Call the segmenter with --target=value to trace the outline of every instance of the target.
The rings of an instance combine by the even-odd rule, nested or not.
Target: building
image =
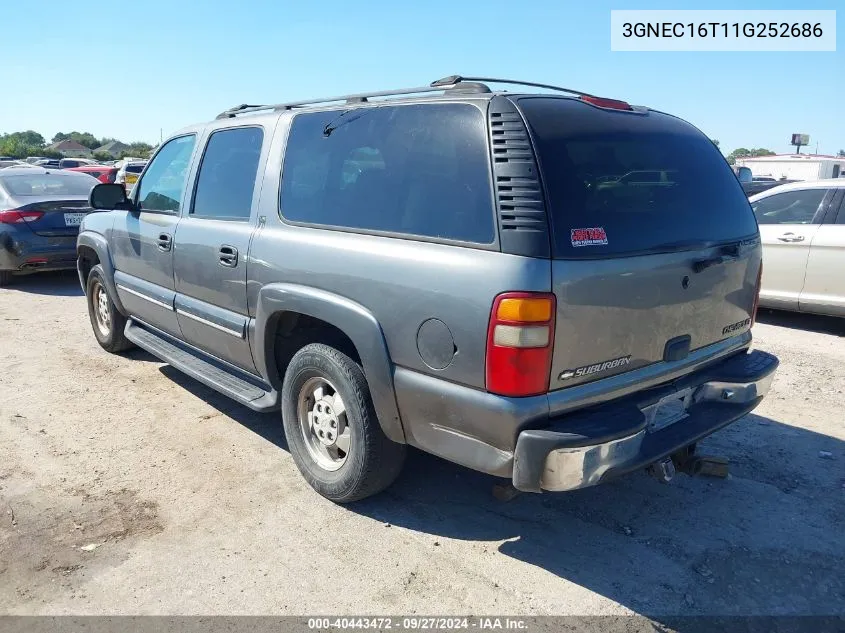
[[[68,139],[66,140],[60,141],[48,146],[47,149],[61,153],[64,157],[69,158],[90,157],[92,153],[90,149],[73,140]]]
[[[742,158],[736,158],[736,166],[745,166],[751,169],[753,176],[770,176],[777,179],[798,180],[813,180],[845,177],[845,157],[841,157],[829,155],[803,154],[789,154]]]
[[[105,153],[116,159],[119,158],[122,153],[129,151],[130,147],[122,142],[116,140],[105,144],[99,147],[94,150],[95,153]]]

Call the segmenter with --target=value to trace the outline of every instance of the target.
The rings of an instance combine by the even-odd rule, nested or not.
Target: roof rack
[[[443,92],[453,90],[462,92],[483,93],[489,93],[490,89],[486,85],[474,83],[467,83],[461,86],[449,84],[437,85],[435,81],[432,85],[376,92],[361,93],[284,103],[263,105],[256,105],[242,104],[229,109],[217,115],[216,119],[232,118],[242,114],[267,110],[285,110],[312,105],[336,102],[344,102],[348,104],[363,103],[375,98],[419,94],[433,92]]]
[[[573,94],[580,96],[596,98],[596,95],[563,87],[547,84],[498,78],[470,77],[466,77],[458,75],[453,75],[437,80],[430,85],[433,87],[439,87],[456,86],[464,82],[473,82],[510,84],[542,88]]]

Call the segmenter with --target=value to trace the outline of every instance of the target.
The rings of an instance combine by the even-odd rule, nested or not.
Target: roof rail
[[[459,75],[453,75],[437,80],[430,85],[433,87],[441,87],[456,86],[464,82],[474,82],[511,84],[515,85],[528,86],[542,88],[588,97],[596,97],[596,95],[563,87],[547,84],[498,78],[470,77],[466,77]]]
[[[424,86],[376,92],[361,93],[275,104],[261,105],[242,104],[229,109],[217,115],[216,119],[232,118],[242,114],[266,110],[285,110],[312,105],[336,102],[344,102],[348,104],[363,103],[375,98],[419,94],[431,92],[442,92],[459,89],[463,92],[487,93],[491,90],[483,84],[468,84],[461,86],[449,84],[435,85],[436,82],[428,86]]]

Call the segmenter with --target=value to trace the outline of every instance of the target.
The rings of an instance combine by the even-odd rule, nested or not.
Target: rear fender
[[[380,424],[387,437],[396,442],[406,443],[394,391],[392,363],[382,330],[374,315],[361,305],[341,296],[314,288],[293,284],[275,283],[266,285],[259,291],[255,321],[256,363],[260,373],[275,389],[281,390],[283,377],[277,369],[274,355],[276,326],[279,318],[284,312],[296,312],[325,321],[345,333],[355,346],[360,358]]]

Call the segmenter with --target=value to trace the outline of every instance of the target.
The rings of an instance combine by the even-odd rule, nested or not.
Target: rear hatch
[[[675,117],[643,109],[621,110],[598,107],[574,99],[528,96],[517,99],[532,135],[547,196],[552,233],[552,281],[557,307],[550,391],[626,372],[665,360],[679,360],[692,351],[741,333],[750,327],[762,254],[756,222],[739,182],[713,143],[697,129]]]

